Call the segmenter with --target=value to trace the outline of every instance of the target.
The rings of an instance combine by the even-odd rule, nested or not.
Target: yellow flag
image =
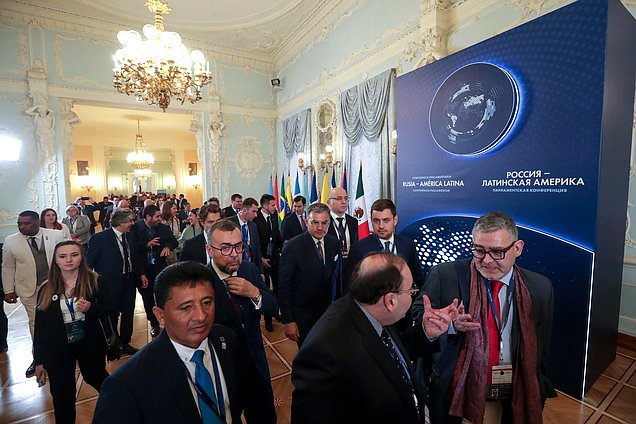
[[[321,193],[321,203],[327,204],[331,189],[330,187],[329,180],[328,170],[324,172],[324,176]]]

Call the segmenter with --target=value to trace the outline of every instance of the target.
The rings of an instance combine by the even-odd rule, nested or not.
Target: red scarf
[[[463,417],[475,424],[482,424],[484,416],[489,368],[488,313],[488,302],[483,279],[471,261],[470,300],[469,312],[475,321],[482,324],[481,329],[467,333],[458,360],[448,395],[451,401],[449,415]],[[537,350],[536,335],[532,317],[532,301],[519,267],[514,265],[515,303],[519,326],[519,344],[514,362],[512,396],[512,423],[527,424],[542,423],[542,406],[537,374]]]

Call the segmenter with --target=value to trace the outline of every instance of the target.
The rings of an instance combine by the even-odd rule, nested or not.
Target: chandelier
[[[164,31],[163,16],[171,11],[167,3],[160,0],[147,0],[145,5],[155,16],[154,25],[147,24],[142,28],[147,40],[143,40],[140,34],[135,30],[121,31],[116,35],[123,47],[117,50],[114,56],[114,87],[121,93],[135,96],[137,100],[145,102],[150,105],[157,105],[165,112],[173,96],[182,104],[187,100],[193,103],[201,99],[201,89],[213,79],[202,51],[194,50],[189,54],[178,33]]]
[[[151,153],[147,153],[143,148],[145,144],[142,137],[140,130],[139,119],[138,122],[138,130],[136,136],[135,146],[135,150],[131,152],[127,155],[127,163],[131,166],[136,170],[146,170],[150,172],[149,168],[153,165],[155,160],[153,155]]]

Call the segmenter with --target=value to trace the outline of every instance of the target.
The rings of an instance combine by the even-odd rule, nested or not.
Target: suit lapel
[[[188,371],[183,362],[176,352],[166,332],[164,330],[150,348],[154,352],[149,360],[156,369],[156,375],[161,376],[165,379],[164,383],[168,393],[172,393],[175,401],[175,406],[183,411],[183,422],[200,422],[200,417],[197,406],[190,387],[188,383]]]
[[[303,249],[305,255],[309,263],[313,263],[315,268],[320,269],[324,274],[325,267],[321,260],[318,252],[317,247],[311,235],[307,232],[303,233],[303,235],[305,238],[304,242],[305,244],[305,249]],[[327,250],[323,239],[323,247],[325,254],[325,259],[327,256]]]
[[[215,301],[217,320],[220,323],[227,322],[228,319],[234,323],[234,328],[242,328],[243,324],[235,312],[230,300],[228,292],[224,282],[219,278],[214,269],[212,269],[213,273],[215,293]],[[224,314],[225,319],[221,319]]]

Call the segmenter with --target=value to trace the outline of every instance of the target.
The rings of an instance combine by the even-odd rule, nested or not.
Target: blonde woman
[[[56,245],[48,279],[43,285],[39,293],[35,322],[34,347],[34,360],[38,379],[45,369],[48,373],[56,423],[75,423],[76,386],[75,371],[77,362],[84,380],[98,391],[108,374],[105,368],[106,343],[98,319],[109,319],[110,307],[105,301],[106,281],[87,267],[82,246],[75,241],[63,241]]]

